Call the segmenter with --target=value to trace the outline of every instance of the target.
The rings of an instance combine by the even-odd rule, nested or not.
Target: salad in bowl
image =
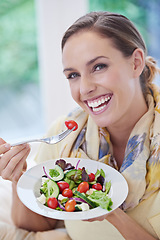
[[[44,174],[41,179],[40,195],[37,199],[39,202],[50,208],[55,209],[61,211],[73,212],[74,211],[86,211],[100,206],[100,207],[109,211],[112,209],[111,207],[113,203],[111,199],[108,195],[111,187],[111,181],[105,181],[106,176],[102,168],[96,170],[96,172],[90,172],[84,167],[78,168],[80,161],[79,159],[75,167],[71,163],[67,163],[64,159],[60,159],[56,161],[54,166],[47,172],[44,165],[43,168]]]
[[[128,192],[128,186],[126,181],[122,174],[110,166],[101,162],[89,159],[75,158],[65,158],[61,159],[50,159],[35,166],[27,170],[20,178],[17,184],[17,194],[24,205],[36,213],[46,217],[62,220],[87,220],[105,215],[111,212],[120,206],[126,199]]]

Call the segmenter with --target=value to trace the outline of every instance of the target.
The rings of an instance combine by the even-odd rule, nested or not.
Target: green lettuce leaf
[[[105,192],[99,191],[95,191],[87,198],[89,199],[93,202],[94,202],[99,206],[104,209],[108,210],[109,212],[111,209],[111,207],[113,203],[111,199],[111,198],[108,197]]]

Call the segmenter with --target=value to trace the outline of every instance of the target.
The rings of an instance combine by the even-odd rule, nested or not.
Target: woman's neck
[[[141,105],[137,106],[133,109],[132,110],[129,115],[125,117],[122,122],[108,127],[107,128],[110,134],[110,138],[113,148],[113,155],[115,158],[119,167],[120,167],[123,161],[126,147],[128,141],[131,133],[136,124],[140,119],[148,110],[147,104],[146,104],[145,100],[141,102]]]
[[[115,132],[111,133],[110,138],[112,145],[113,153],[114,159],[115,157],[119,170],[121,166],[122,165],[125,153],[126,146],[130,135],[131,131],[120,131],[118,128],[115,134]]]

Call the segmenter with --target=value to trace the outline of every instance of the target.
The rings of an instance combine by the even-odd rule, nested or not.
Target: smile
[[[87,103],[90,108],[92,108],[93,113],[94,112],[98,112],[102,110],[106,107],[112,96],[111,94],[109,95],[103,96],[97,99],[93,100],[88,100]]]

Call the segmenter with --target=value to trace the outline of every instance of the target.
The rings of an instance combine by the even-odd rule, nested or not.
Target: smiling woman
[[[121,123],[128,124],[128,118],[133,119],[130,123],[130,128],[132,128],[137,120],[147,111],[147,107],[144,98],[139,80],[137,77],[142,73],[144,66],[144,54],[141,49],[136,49],[131,57],[123,58],[128,55],[134,50],[126,52],[126,47],[124,54],[119,49],[122,44],[116,45],[116,49],[114,45],[121,40],[116,39],[116,43],[113,42],[112,38],[106,38],[103,33],[102,37],[98,32],[98,29],[90,29],[86,31],[80,31],[67,39],[68,40],[64,46],[63,51],[63,56],[64,72],[69,81],[72,97],[94,120],[99,127],[117,128]],[[137,110],[137,106],[141,101],[143,104],[142,109]],[[111,34],[107,32],[107,36]],[[135,49],[135,45],[131,48]],[[77,57],[81,55],[81,59]],[[73,45],[75,50],[73,52]],[[113,115],[113,108],[115,112]]]
[[[154,124],[153,116],[155,111],[150,96],[156,96],[159,100],[159,91],[152,83],[156,73],[159,71],[153,58],[147,56],[145,44],[140,34],[131,22],[122,15],[108,12],[92,12],[77,20],[66,32],[62,41],[62,47],[63,63],[65,70],[65,74],[69,81],[72,97],[89,115],[92,119],[100,128],[109,146],[99,147],[106,153],[113,156],[109,159],[105,159],[103,154],[103,160],[117,168],[126,178],[128,182],[130,191],[127,199],[122,208],[126,213],[120,210],[115,211],[106,218],[119,232],[121,236],[105,221],[101,224],[101,235],[103,240],[106,235],[111,239],[113,235],[115,239],[122,239],[122,235],[125,239],[136,239],[137,233],[140,239],[153,239],[157,237],[151,230],[150,226],[146,226],[141,227],[149,213],[143,214],[143,221],[137,221],[136,215],[136,211],[149,202],[149,196],[152,196],[153,185],[148,188],[149,180],[151,176],[146,168],[146,161],[144,161],[144,144],[150,141],[147,136],[150,131],[150,127]],[[86,231],[80,231],[85,234],[80,234],[79,237],[75,237],[75,233],[79,228],[83,229],[88,228],[86,223],[75,223],[66,221],[66,227],[73,239],[81,239],[86,237]],[[92,223],[89,233],[93,231],[93,240],[98,231],[91,230],[96,228],[96,224]],[[128,210],[134,213],[133,218],[128,217],[129,213]],[[160,169],[159,157],[155,164]],[[148,174],[148,184],[145,179],[147,170]],[[147,162],[152,161],[147,153]],[[139,169],[139,164],[143,166],[143,171]],[[87,123],[87,135],[90,130]],[[87,140],[86,148],[91,143]],[[154,132],[150,135],[158,137]],[[157,186],[154,191],[160,190]],[[157,230],[156,223],[153,229]],[[147,202],[141,200],[147,198]],[[160,213],[159,208],[156,213]],[[159,196],[155,195],[156,199]],[[107,100],[105,103],[105,96]]]

